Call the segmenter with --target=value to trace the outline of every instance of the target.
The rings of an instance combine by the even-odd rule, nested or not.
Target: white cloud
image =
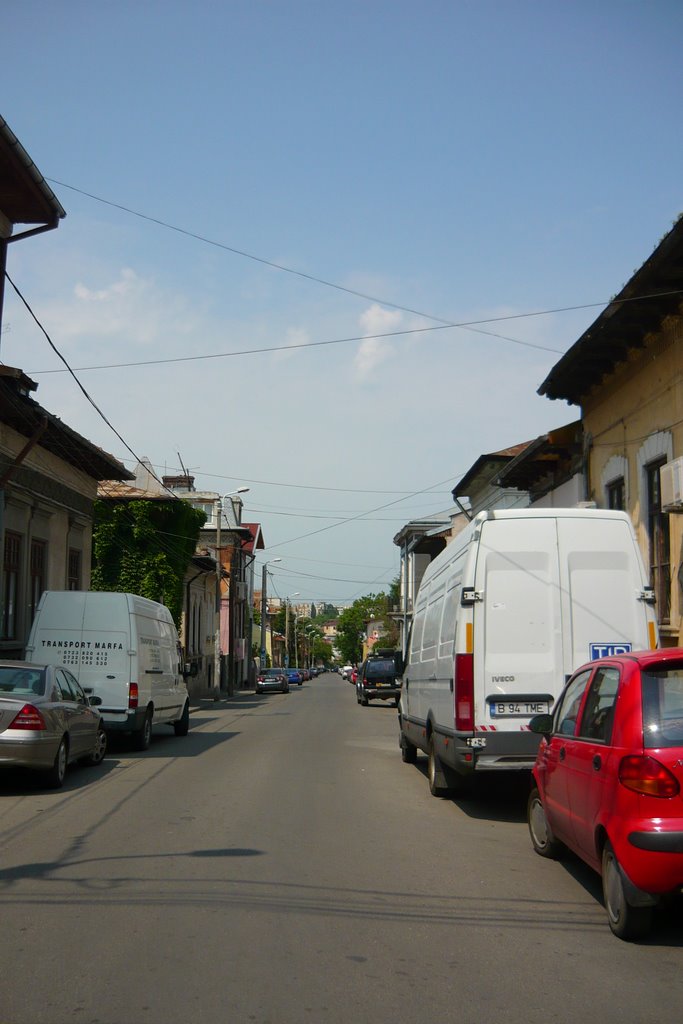
[[[354,361],[354,365],[357,376],[361,381],[368,379],[379,365],[389,359],[394,353],[394,347],[386,338],[378,337],[367,337],[359,346]],[[388,310],[377,304],[373,305],[363,312],[359,320],[362,333],[366,335],[380,335],[400,329],[403,317],[401,312],[396,310]]]

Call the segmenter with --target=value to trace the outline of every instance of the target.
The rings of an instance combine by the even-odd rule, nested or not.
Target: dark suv
[[[397,707],[399,703],[400,693],[400,685],[396,678],[396,669],[393,657],[382,654],[368,657],[359,668],[356,683],[357,702],[366,707],[370,700],[378,699],[385,700],[393,700]]]

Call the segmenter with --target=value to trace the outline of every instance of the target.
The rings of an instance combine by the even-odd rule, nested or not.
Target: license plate
[[[545,714],[549,712],[549,705],[548,701],[498,701],[489,703],[491,717],[497,718],[510,717],[530,717],[539,714]]]

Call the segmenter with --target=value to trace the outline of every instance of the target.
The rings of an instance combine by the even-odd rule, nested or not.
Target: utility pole
[[[260,668],[263,672],[266,668],[266,637],[267,615],[267,595],[266,591],[267,585],[267,563],[264,563],[262,569],[261,613],[261,634],[260,657]]]
[[[216,502],[216,585],[215,618],[214,663],[214,699],[218,700],[220,694],[221,674],[221,595],[222,570],[221,547],[221,526],[222,504],[219,497]]]

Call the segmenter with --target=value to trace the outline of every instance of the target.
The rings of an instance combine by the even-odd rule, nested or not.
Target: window
[[[607,505],[609,509],[618,510],[625,510],[625,481],[623,476],[611,481],[606,487],[607,501]]]
[[[645,748],[676,748],[683,745],[683,663],[662,668],[654,667],[648,671],[642,670],[641,677],[643,720],[643,742]]]
[[[29,602],[30,621],[32,622],[41,596],[45,587],[45,578],[47,543],[40,540],[32,540],[30,550]]]
[[[81,589],[81,551],[76,549],[69,549],[68,556],[68,568],[67,589],[70,591],[77,591]]]
[[[7,531],[5,534],[3,576],[4,576],[2,622],[2,639],[15,639],[17,634],[17,614],[21,558],[21,535]]]
[[[647,524],[649,543],[650,581],[655,592],[660,622],[668,623],[670,619],[670,598],[671,594],[670,577],[670,538],[668,516],[662,512],[661,503],[660,469],[667,459],[663,458],[648,464],[645,468],[646,478]]]
[[[619,682],[619,671],[615,668],[600,668],[596,672],[587,697],[579,733],[581,737],[600,742],[609,743],[611,738],[614,712]]]
[[[568,684],[556,713],[554,732],[570,736],[574,735],[582,698],[589,678],[593,670],[591,668],[579,674]]]

